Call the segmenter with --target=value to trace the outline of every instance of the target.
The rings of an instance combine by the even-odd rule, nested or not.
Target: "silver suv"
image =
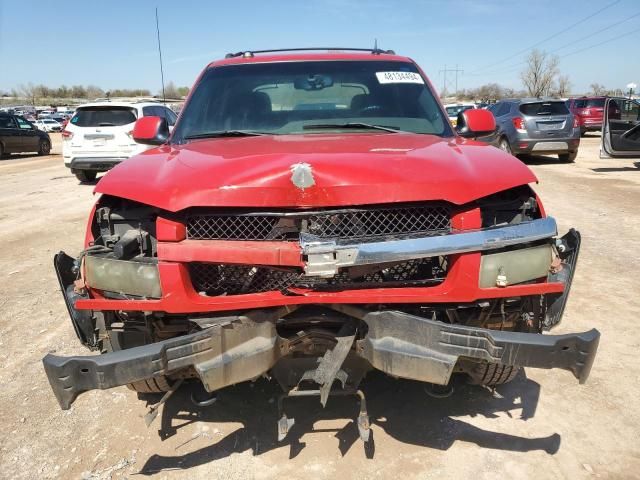
[[[557,154],[561,161],[571,162],[575,160],[580,141],[580,129],[574,116],[567,107],[564,101],[555,99],[529,98],[531,99],[508,99],[500,101],[488,108],[495,116],[498,129],[498,146],[503,150],[514,155],[533,154]]]

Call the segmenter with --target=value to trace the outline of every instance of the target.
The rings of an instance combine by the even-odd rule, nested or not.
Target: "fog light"
[[[502,287],[537,279],[542,277],[546,277],[549,271],[553,257],[552,247],[548,244],[534,247],[482,255],[481,260],[479,287],[488,288],[497,286]]]
[[[85,280],[87,285],[92,288],[127,295],[131,295],[152,298],[161,298],[161,289],[157,265],[131,261],[126,261],[94,256],[86,256],[84,261],[85,267]]]

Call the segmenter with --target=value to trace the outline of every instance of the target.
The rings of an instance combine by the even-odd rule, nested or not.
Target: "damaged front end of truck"
[[[199,380],[208,393],[265,375],[275,378],[287,396],[317,395],[324,406],[330,394],[353,394],[362,397],[358,423],[363,440],[368,438],[368,416],[359,383],[372,368],[393,376],[447,386],[453,375],[466,375],[472,382],[492,386],[512,379],[519,367],[558,368],[570,371],[582,384],[587,378],[597,350],[599,333],[595,330],[577,334],[540,335],[560,321],[568,297],[580,247],[580,235],[575,229],[558,238],[555,219],[542,215],[528,186],[457,208],[442,203],[295,212],[223,212],[192,209],[175,214],[105,195],[99,202],[90,223],[88,248],[76,259],[59,252],[54,263],[76,334],[85,345],[103,354],[71,357],[45,356],[44,364],[51,386],[63,410],[83,391],[129,385],[140,391],[169,391],[184,381]],[[282,410],[278,425],[280,438],[284,438],[292,422]]]

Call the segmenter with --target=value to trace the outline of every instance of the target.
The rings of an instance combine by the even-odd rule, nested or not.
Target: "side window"
[[[635,122],[640,120],[640,104],[632,100],[627,100],[622,103],[623,106],[621,110],[621,120],[626,121]]]
[[[12,117],[7,115],[2,115],[4,116],[0,116],[0,128],[12,129],[17,127],[16,126],[15,122]]]
[[[31,130],[33,127],[30,123],[23,119],[19,117],[15,117],[18,123],[20,129],[27,129]]]
[[[177,118],[177,116],[171,109],[167,108],[164,108],[166,116],[169,126],[174,126],[176,122]]]
[[[151,106],[146,106],[142,108],[143,112],[143,116],[156,116],[158,115],[155,109],[157,107]]]
[[[510,112],[511,108],[511,104],[507,102],[506,102],[502,104],[501,104],[497,111],[495,115],[498,117],[501,117],[508,114]]]

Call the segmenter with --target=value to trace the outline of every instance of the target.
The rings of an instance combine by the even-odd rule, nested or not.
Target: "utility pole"
[[[458,91],[458,75],[463,74],[463,70],[458,68],[458,64],[456,64],[456,67],[449,69],[445,63],[444,69],[440,70],[439,73],[443,75],[443,88],[442,93],[446,92],[447,86],[450,86],[452,82],[449,78],[449,74],[454,74],[454,78],[453,83],[455,87],[455,94],[457,97]]]

